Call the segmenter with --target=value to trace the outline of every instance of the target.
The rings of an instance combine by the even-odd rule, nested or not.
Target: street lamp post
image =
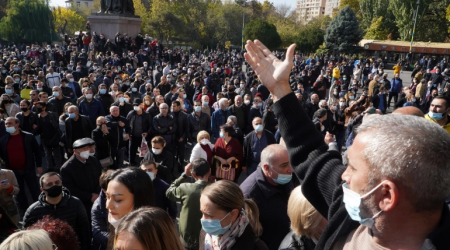
[[[238,5],[242,5],[243,9],[243,17],[242,34],[241,48],[243,51],[244,47],[244,38],[245,22],[245,13],[246,1],[248,0],[235,0],[235,1]]]
[[[420,0],[418,0],[416,3],[417,6],[414,17],[415,21],[414,19],[414,24],[413,28],[411,41],[409,53],[411,54],[412,52],[412,47],[415,33],[415,29],[417,20],[419,5],[420,5]]]

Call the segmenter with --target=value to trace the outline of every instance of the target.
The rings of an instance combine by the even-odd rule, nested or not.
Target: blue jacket
[[[96,124],[96,119],[100,116],[105,116],[105,111],[102,104],[99,100],[98,100],[94,98],[93,97],[91,102],[87,102],[86,100],[81,101],[79,105],[79,109],[81,114],[88,116],[91,122],[91,124]]]
[[[154,180],[153,181],[154,190],[155,194],[155,200],[156,206],[162,209],[168,213],[173,220],[175,220],[177,215],[177,206],[175,202],[168,199],[166,195],[166,192],[169,187],[169,184],[168,184],[164,181],[156,176]]]
[[[106,207],[106,195],[101,190],[99,197],[95,201],[92,207],[91,213],[92,223],[91,221],[92,231],[92,237],[93,249],[98,250],[106,250],[109,235],[108,230],[108,210]]]
[[[401,79],[395,79],[395,78],[391,80],[391,87],[389,91],[389,92],[396,93],[400,93],[403,86],[402,81]]]
[[[211,127],[212,133],[215,138],[219,138],[220,132],[220,126],[224,125],[226,123],[227,119],[230,115],[232,115],[230,110],[223,111],[223,110],[219,108],[219,109],[213,112],[211,116]]]

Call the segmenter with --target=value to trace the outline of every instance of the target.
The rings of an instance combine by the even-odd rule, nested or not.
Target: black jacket
[[[197,142],[197,135],[200,131],[204,130],[208,132],[211,136],[211,121],[209,116],[205,113],[201,112],[200,116],[197,116],[194,111],[192,113],[188,115],[187,120],[188,120],[189,138],[192,142]]]
[[[155,131],[155,135],[167,135],[176,134],[177,130],[177,123],[176,123],[174,118],[171,114],[167,114],[166,118],[165,119],[167,119],[167,122],[162,120],[165,118],[160,114],[153,118],[153,127]],[[172,127],[172,129],[169,128]]]
[[[37,125],[38,123],[37,119],[37,115],[33,112],[31,110],[29,116],[28,114],[30,124],[33,125]],[[18,119],[19,119],[19,126],[22,130],[23,128],[23,121],[24,117],[23,112],[18,112],[15,117]],[[32,129],[32,131],[26,131],[34,134],[35,134],[35,129]]]
[[[95,156],[96,156],[98,160],[101,160],[111,156],[110,146],[109,142],[110,138],[110,134],[104,134],[100,127],[96,127],[92,132],[92,138],[95,142],[95,148],[96,148],[95,152]],[[109,132],[111,132],[110,129]]]
[[[47,102],[50,103],[55,106],[57,111],[58,115],[61,115],[64,111],[64,105],[67,103],[71,103],[71,99],[68,97],[63,96],[61,100],[57,99],[59,98],[54,97]]]
[[[124,141],[123,137],[124,129],[126,134],[130,134],[131,133],[131,129],[129,123],[129,121],[124,117],[119,115],[118,119],[115,119],[112,115],[108,115],[104,118],[106,119],[106,124],[110,133],[109,140],[109,141],[111,148],[115,148],[118,149],[122,148],[128,145],[127,141]],[[125,124],[124,128],[119,126],[119,121],[123,122]]]
[[[92,240],[93,250],[106,250],[109,234],[108,230],[109,226],[108,219],[108,210],[106,207],[106,195],[101,191],[98,198],[95,201],[92,207],[91,213],[92,223],[91,221],[92,231]]]
[[[142,130],[147,133],[148,133],[148,136],[150,136],[153,128],[152,125],[152,121],[151,116],[147,113],[143,111],[142,111],[141,117],[142,115]],[[130,112],[126,118],[129,122],[130,128],[130,136],[133,135],[135,126],[135,121],[137,114],[137,112],[133,110],[133,111]]]
[[[244,139],[243,147],[244,153],[243,166],[250,167],[252,166],[253,160],[253,150],[254,152],[253,145],[253,136],[256,134],[255,130],[253,130],[253,131],[246,135]],[[264,135],[267,141],[267,146],[272,144],[276,144],[274,134],[267,130],[264,130]]]
[[[178,118],[173,111],[171,114],[173,118],[174,118],[177,125],[176,134],[175,132],[176,139],[183,138],[185,143],[188,135],[188,127],[189,125],[187,120],[187,116],[188,116],[185,112],[181,111],[179,111],[178,116]]]
[[[23,144],[26,157],[27,171],[35,175],[35,167],[42,167],[42,158],[40,148],[34,136],[28,132],[20,131],[22,138]],[[10,169],[9,166],[8,154],[7,149],[7,145],[11,136],[9,133],[0,138],[0,158],[4,160],[5,164],[5,169]]]
[[[303,111],[301,106],[293,93],[290,93],[276,102],[273,106],[280,125],[280,130],[287,147],[289,154],[291,163],[297,176],[301,182],[302,191],[305,196],[318,211],[324,217],[328,219],[328,224],[321,236],[317,244],[316,249],[333,249],[333,246],[336,241],[346,237],[354,230],[361,225],[357,222],[352,220],[349,216],[345,208],[343,201],[343,192],[341,175],[347,169],[342,163],[342,155],[337,151],[329,150],[322,137],[307,118],[307,114]],[[443,210],[441,220],[433,232],[429,234],[424,242],[422,249],[449,249],[450,243],[450,214],[448,206],[443,203]]]
[[[172,178],[171,174],[174,166],[172,153],[165,149],[163,149],[161,153],[162,154],[157,155],[152,152],[152,150],[149,150],[149,151],[145,156],[141,163],[147,160],[152,160],[158,163],[158,176],[159,178],[167,183],[171,183]]]
[[[63,165],[61,168],[61,176],[65,187],[70,191],[72,195],[80,199],[86,209],[87,214],[89,214],[91,210],[92,204],[91,199],[93,193],[99,194],[100,190],[99,182],[99,178],[102,172],[102,168],[98,160],[94,157],[89,157],[84,164],[73,154]]]
[[[129,113],[129,112],[133,111],[133,107],[132,105],[128,103],[124,103],[124,104],[122,107],[119,102],[120,101],[116,101],[110,106],[115,106],[119,107],[119,110],[120,116],[127,117],[127,116]]]
[[[84,137],[82,138],[91,138],[91,132],[93,129],[93,127],[90,121],[89,117],[79,114],[79,119],[81,119],[81,121],[83,129]],[[67,118],[65,121],[66,131],[66,147],[71,149],[74,141],[73,140],[72,133],[73,131],[71,118]]]
[[[108,93],[102,94],[101,95],[99,91],[95,96],[94,98],[100,101],[101,102],[104,109],[105,114],[108,114],[111,106],[114,102],[114,100],[110,94]]]
[[[37,118],[38,124],[38,125],[35,131],[35,134],[37,134],[41,135],[41,140],[45,142],[42,143],[45,143],[47,147],[53,148],[58,147],[61,140],[62,133],[59,126],[59,118],[57,114],[52,112],[47,112],[47,116],[50,118],[50,122],[52,126],[54,131],[53,135],[49,138],[45,138],[43,132],[43,126],[45,126],[43,119],[40,114],[37,115],[38,119]]]
[[[156,105],[156,102],[154,102],[147,110],[146,112],[151,115],[152,118],[159,114],[160,110],[159,112],[159,106]]]
[[[287,206],[290,193],[294,188],[293,181],[290,182],[284,185],[274,186],[265,179],[262,169],[258,168],[255,172],[250,175],[240,186],[245,198],[248,199],[252,199],[258,206],[260,214],[259,220],[264,230],[260,238],[262,240],[266,243],[270,250],[277,249],[287,233],[290,231],[290,220],[287,214]]]
[[[67,222],[73,229],[77,235],[79,240],[81,249],[90,249],[91,237],[88,217],[82,203],[78,198],[71,196],[69,191],[67,189],[63,188],[62,200],[56,205],[49,204],[45,199],[45,192],[41,193],[38,200],[29,207],[26,212],[23,219],[25,229],[30,226],[47,215],[49,215],[54,218]]]

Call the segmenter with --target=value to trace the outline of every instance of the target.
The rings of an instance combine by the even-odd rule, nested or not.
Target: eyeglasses
[[[159,108],[162,109],[167,109],[169,108],[163,107]]]

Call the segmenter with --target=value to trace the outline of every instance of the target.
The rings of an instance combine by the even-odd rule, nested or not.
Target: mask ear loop
[[[370,191],[362,196],[361,195],[361,199],[366,198],[368,196],[380,187],[383,183],[387,181],[388,180],[385,180],[383,181],[375,187]]]

